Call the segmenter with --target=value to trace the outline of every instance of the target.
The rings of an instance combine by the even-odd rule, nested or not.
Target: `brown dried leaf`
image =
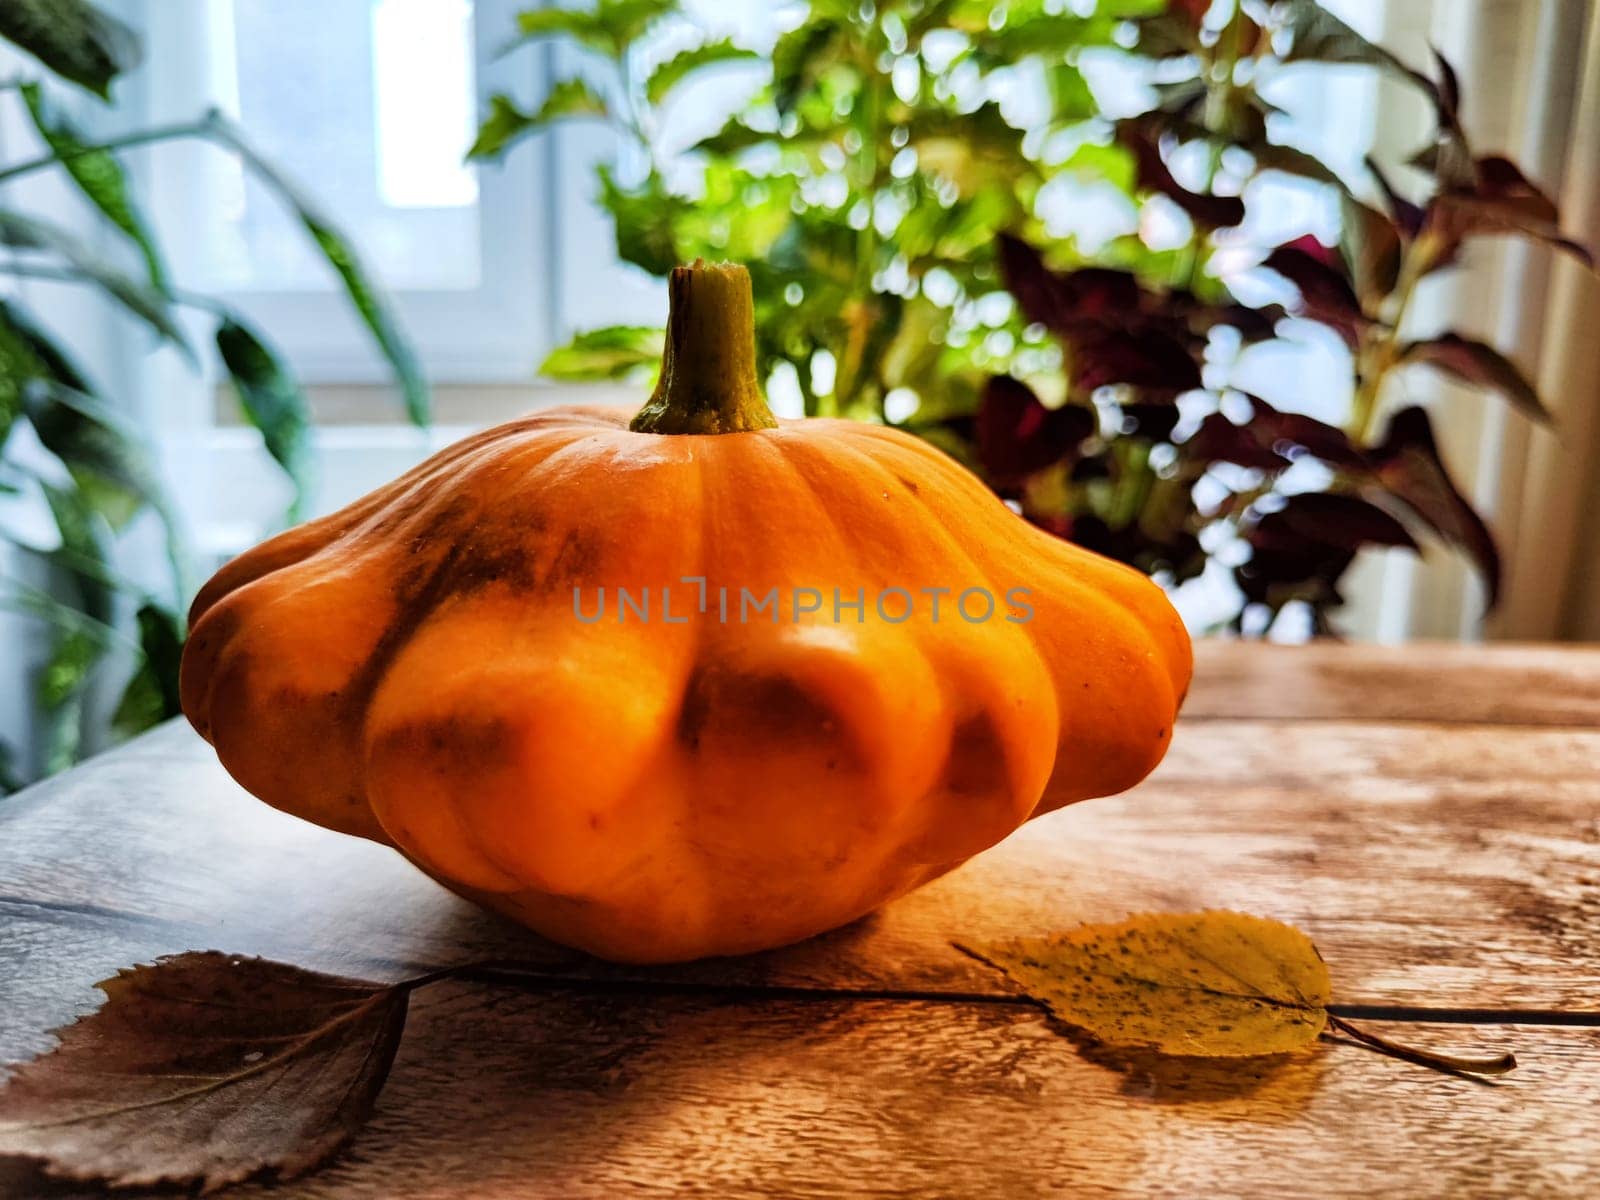
[[[353,1136],[367,1119],[390,1068],[404,1026],[409,989],[326,975],[275,962],[208,951],[181,954],[121,972],[98,985],[108,1000],[99,1010],[60,1030],[57,1048],[18,1068],[0,1092],[0,1156],[30,1160],[52,1177],[123,1187],[178,1184],[218,1188],[270,1169],[287,1178],[317,1166]]]
[[[1451,331],[1430,339],[1408,343],[1401,348],[1400,359],[1401,363],[1426,363],[1465,383],[1489,388],[1499,392],[1533,419],[1548,422],[1551,417],[1528,378],[1514,362],[1486,343]]]
[[[1154,1050],[1166,1054],[1202,1057],[1243,1057],[1283,1053],[1312,1043],[1326,1027],[1331,987],[1327,968],[1308,936],[1284,923],[1236,912],[1208,911],[1188,914],[1142,914],[1114,924],[1088,925],[1060,935],[960,948],[1003,971],[1058,1018],[1107,1045]]]

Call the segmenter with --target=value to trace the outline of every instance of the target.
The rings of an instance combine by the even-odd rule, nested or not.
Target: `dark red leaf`
[[[1289,466],[1289,459],[1247,426],[1236,425],[1220,412],[1205,416],[1197,430],[1178,447],[1183,458],[1195,464],[1223,462],[1257,470],[1277,471]]]
[[[1460,102],[1460,89],[1458,77],[1452,65],[1436,47],[1430,45],[1438,76],[1435,91],[1439,106],[1452,117],[1459,112]]]
[[[50,1177],[123,1186],[174,1184],[219,1187],[269,1170],[285,1178],[315,1167],[350,1139],[367,1119],[392,1062],[405,1021],[409,989],[329,976],[280,963],[195,951],[129,970],[98,984],[108,997],[104,1007],[59,1031],[59,1046],[17,1069],[0,1092],[0,1155],[34,1162]]]
[[[1556,204],[1545,192],[1530,181],[1516,164],[1503,156],[1491,155],[1476,160],[1477,182],[1476,193],[1480,198],[1513,205],[1533,219],[1553,224],[1559,220]]]
[[[987,382],[981,400],[976,426],[979,459],[989,480],[998,486],[1015,485],[1037,471],[1074,457],[1080,444],[1096,430],[1095,413],[1080,405],[1066,405],[1056,409],[1046,408],[1027,385],[1009,376],[993,376]]]
[[[1220,413],[1210,414],[1182,448],[1185,457],[1197,462],[1220,461],[1257,469],[1274,470],[1282,469],[1303,453],[1339,469],[1365,468],[1365,456],[1342,429],[1306,415],[1280,411],[1260,398],[1250,396],[1252,415],[1248,423],[1237,426]]]
[[[1235,570],[1235,580],[1248,602],[1266,604],[1275,609],[1292,600],[1303,600],[1318,609],[1337,606],[1344,601],[1336,584],[1354,560],[1355,552],[1315,543],[1254,547],[1250,558]]]
[[[1258,516],[1244,533],[1252,556],[1235,571],[1236,580],[1248,600],[1278,608],[1290,600],[1304,600],[1318,609],[1342,603],[1337,584],[1361,548],[1372,545],[1416,548],[1413,538],[1391,514],[1357,496],[1341,493],[1308,493],[1289,496],[1282,507]]]
[[[1136,21],[1137,36],[1136,49],[1139,54],[1152,58],[1169,58],[1197,53],[1200,49],[1197,27],[1182,12],[1168,11]]]
[[[1594,256],[1588,248],[1566,236],[1557,226],[1534,215],[1525,199],[1504,200],[1457,193],[1444,193],[1435,197],[1428,209],[1428,223],[1444,245],[1452,247],[1466,236],[1521,234],[1571,254],[1591,269],[1594,265]]]
[[[1283,507],[1261,517],[1247,537],[1253,546],[1291,548],[1310,543],[1346,550],[1356,550],[1372,545],[1418,549],[1414,539],[1401,523],[1389,513],[1361,497],[1346,493],[1301,493],[1288,497]]]
[[[1027,322],[1041,324],[1057,334],[1070,334],[1086,321],[1109,321],[1121,324],[1140,314],[1143,305],[1140,285],[1131,273],[1105,268],[1085,268],[1070,272],[1052,271],[1032,245],[1004,233],[999,238],[999,256],[1002,278]]]
[[[1354,288],[1344,269],[1343,263],[1335,251],[1308,235],[1272,250],[1262,265],[1284,276],[1297,287],[1301,295],[1300,314],[1331,327],[1353,347],[1358,340],[1359,331],[1367,322]]]
[[[1370,311],[1378,309],[1397,285],[1403,249],[1402,230],[1390,215],[1346,195],[1341,198],[1342,213],[1341,246],[1343,255],[1350,266],[1352,281],[1365,307]]]
[[[1157,135],[1150,123],[1141,117],[1118,122],[1117,139],[1134,154],[1138,187],[1167,196],[1195,221],[1210,228],[1232,227],[1241,223],[1246,215],[1242,197],[1213,195],[1193,192],[1182,186],[1171,174],[1157,141]]]
[[[1083,332],[1074,342],[1074,383],[1085,391],[1113,384],[1124,384],[1174,393],[1201,387],[1201,369],[1186,346],[1168,333],[1147,326],[1136,330],[1103,329]]]
[[[1169,442],[1180,417],[1179,411],[1172,399],[1164,401],[1151,401],[1128,403],[1120,406],[1120,410],[1126,422],[1131,423],[1132,429],[1127,431],[1156,442]]]
[[[1408,239],[1415,237],[1422,227],[1424,211],[1421,206],[1406,199],[1395,190],[1389,179],[1370,155],[1363,159],[1367,168],[1374,178],[1383,194],[1391,217],[1397,230]]]
[[[1404,505],[1448,543],[1464,551],[1473,560],[1484,582],[1490,609],[1498,602],[1500,583],[1500,558],[1491,532],[1454,483],[1440,455],[1426,410],[1412,406],[1394,414],[1382,443],[1373,453],[1373,480],[1383,493]]]
[[[998,246],[1002,278],[1026,321],[1044,325],[1067,344],[1072,385],[1079,394],[1108,384],[1125,384],[1175,393],[1201,386],[1201,373],[1196,361],[1204,342],[1193,338],[1187,325],[1163,310],[1164,298],[1145,291],[1131,273],[1097,268],[1066,272],[1053,272],[1031,246],[1011,236],[1001,235]]]
[[[1364,455],[1343,429],[1307,415],[1281,411],[1259,398],[1250,395],[1249,400],[1252,407],[1251,429],[1277,450],[1291,455],[1297,449],[1334,467],[1350,468],[1365,464]]]
[[[1020,312],[1027,322],[1057,330],[1070,315],[1073,298],[1067,295],[1057,275],[1045,264],[1041,255],[1029,243],[1003,232],[998,238],[998,256],[1002,280],[1006,288],[1016,301]]]
[[[1500,392],[1525,413],[1540,421],[1550,421],[1550,414],[1542,403],[1535,389],[1515,363],[1484,342],[1451,332],[1427,340],[1410,342],[1401,349],[1400,362],[1429,364],[1466,383],[1486,387]]]
[[[1280,305],[1271,304],[1256,308],[1237,303],[1212,303],[1201,300],[1191,292],[1183,289],[1175,289],[1166,296],[1163,306],[1166,313],[1197,335],[1203,335],[1219,325],[1236,329],[1244,343],[1252,343],[1267,340],[1275,336],[1277,324],[1289,315]]]

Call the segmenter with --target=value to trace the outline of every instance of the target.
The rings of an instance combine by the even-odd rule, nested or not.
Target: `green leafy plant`
[[[0,36],[35,58],[49,73],[0,85],[24,110],[38,138],[39,154],[0,165],[0,274],[87,286],[195,363],[198,356],[176,314],[183,308],[199,309],[215,321],[214,347],[246,415],[295,486],[291,519],[299,517],[307,486],[310,415],[305,395],[269,339],[224,302],[177,287],[119,153],[136,146],[182,138],[201,139],[238,158],[283,201],[330,266],[395,373],[413,420],[428,420],[428,388],[389,305],[348,241],[311,201],[255,151],[238,128],[219,113],[97,141],[81,127],[48,74],[109,102],[113,81],[139,64],[140,41],[133,31],[83,0],[13,0],[0,9]],[[35,495],[47,506],[58,536],[55,546],[38,545],[5,527],[0,534],[22,556],[45,565],[50,586],[38,587],[18,577],[0,578],[0,605],[41,621],[51,632],[51,652],[36,682],[36,705],[44,720],[43,772],[59,770],[79,758],[86,726],[85,701],[96,667],[116,648],[128,652],[137,664],[111,719],[115,734],[132,734],[177,712],[177,671],[183,637],[182,605],[187,590],[181,542],[150,448],[137,426],[63,343],[14,297],[0,298],[0,486],[8,495]],[[122,258],[105,258],[51,216],[17,210],[5,199],[3,184],[42,171],[60,171],[129,250]],[[113,563],[116,539],[142,514],[151,514],[164,530],[171,567],[164,585],[152,590],[122,576]],[[17,452],[24,426],[54,461],[41,466],[37,455]],[[20,784],[12,752],[0,753],[0,789]]]
[[[495,96],[472,154],[496,158],[522,138],[557,121],[602,120],[615,130],[637,170],[598,169],[598,198],[614,220],[619,257],[657,276],[699,256],[746,262],[754,281],[760,369],[790,375],[808,414],[883,419],[886,399],[899,388],[921,404],[921,418],[972,410],[989,369],[1013,362],[1024,332],[999,293],[995,239],[1002,230],[1036,230],[1040,192],[1058,175],[1115,172],[1122,152],[1092,142],[1064,151],[1051,140],[1094,114],[1093,100],[1076,61],[1084,47],[1110,47],[1124,17],[1152,12],[1151,0],[1106,0],[1087,18],[1032,0],[1008,6],[1006,24],[994,25],[992,5],[964,0],[889,0],[875,5],[817,0],[803,25],[780,37],[771,52],[772,79],[744,110],[682,154],[668,155],[673,94],[695,79],[753,54],[722,39],[705,40],[651,65],[651,38],[687,20],[671,0],[604,0],[592,8],[529,9],[520,18],[520,43],[563,38],[584,51],[578,73],[554,83],[542,103],[526,111],[507,96]],[[661,341],[636,328],[609,328],[582,333],[547,361],[545,373],[567,379],[612,378],[653,367]],[[1045,74],[1049,112],[1025,134],[988,94],[995,73],[1027,68]]]
[[[1464,242],[1485,234],[1519,233],[1588,257],[1559,233],[1554,204],[1507,159],[1474,154],[1461,127],[1459,84],[1442,59],[1431,76],[1412,69],[1310,0],[994,5],[947,0],[860,5],[820,0],[771,48],[771,82],[744,110],[674,163],[664,162],[662,95],[736,51],[716,40],[648,69],[648,39],[682,17],[674,4],[616,0],[587,10],[531,10],[521,18],[525,38],[569,37],[588,51],[587,74],[559,82],[531,113],[497,97],[474,152],[487,158],[558,119],[604,118],[648,166],[626,182],[602,167],[599,196],[614,220],[621,257],[656,275],[698,255],[746,260],[755,279],[762,364],[771,377],[792,369],[809,413],[896,421],[961,457],[1036,524],[1181,585],[1215,563],[1236,588],[1231,627],[1260,632],[1288,607],[1307,607],[1314,630],[1328,631],[1342,576],[1363,546],[1416,547],[1430,535],[1469,555],[1495,601],[1500,561],[1489,530],[1449,475],[1424,408],[1384,409],[1385,385],[1403,370],[1430,369],[1501,392],[1535,420],[1545,412],[1516,365],[1484,342],[1452,331],[1416,336],[1407,320],[1419,280],[1458,263]],[[1319,158],[1270,135],[1279,110],[1262,92],[1281,69],[1300,62],[1364,64],[1408,80],[1434,103],[1439,135],[1412,163],[1430,181],[1426,196],[1409,200],[1371,163],[1372,204]],[[1286,410],[1229,386],[1244,352],[1275,340],[1291,316],[1331,327],[1350,350],[1349,416],[1337,425]],[[1344,215],[1339,246],[1305,238],[1259,251],[1261,267],[1287,281],[1285,304],[1245,306],[1231,294],[1223,249],[1239,260],[1248,183],[1272,171],[1334,191]],[[1176,210],[1192,231],[1186,242],[1157,249],[1132,232],[1090,249],[1050,233],[1043,200],[1061,179],[1122,193],[1143,211]],[[545,364],[561,378],[615,378],[652,365],[660,343],[648,330],[614,328],[583,332]],[[1147,111],[1108,119],[1081,70],[1087,53],[1116,54],[1151,84]],[[987,84],[1024,72],[1043,82],[1046,108],[1013,126]]]

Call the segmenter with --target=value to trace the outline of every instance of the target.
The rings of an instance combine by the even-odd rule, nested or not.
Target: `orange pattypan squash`
[[[939,449],[889,427],[835,420],[775,421],[755,382],[749,279],[741,267],[696,266],[674,272],[667,352],[657,393],[637,416],[602,408],[551,409],[469,437],[350,507],[275,537],[225,566],[197,596],[182,668],[182,707],[237,781],[268,803],[329,828],[390,844],[443,884],[556,940],[616,960],[664,962],[785,945],[851,921],[994,844],[1034,815],[1133,786],[1163,757],[1191,671],[1190,641],[1163,593],[1143,575],[1033,529]]]

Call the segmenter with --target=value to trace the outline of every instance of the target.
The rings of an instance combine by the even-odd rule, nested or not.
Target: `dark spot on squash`
[[[824,702],[787,676],[751,674],[716,666],[702,666],[690,677],[675,730],[679,743],[692,753],[714,744],[717,754],[761,758],[776,754],[812,753],[826,770],[864,771],[866,761],[849,728]]]
[[[903,486],[913,495],[917,495],[921,492],[919,485],[908,477],[902,475],[897,477]]]
[[[955,726],[941,781],[943,788],[958,795],[971,795],[994,791],[998,779],[1003,778],[1006,749],[1004,741],[988,712],[982,711],[965,718]]]
[[[572,528],[566,532],[543,574],[541,585],[545,591],[558,591],[590,583],[597,575],[601,554],[601,541],[595,533],[582,528]]]
[[[405,723],[386,731],[375,740],[375,751],[400,753],[431,769],[470,773],[493,769],[511,762],[516,752],[516,737],[510,723],[500,717],[475,717],[447,714],[433,718]]]

